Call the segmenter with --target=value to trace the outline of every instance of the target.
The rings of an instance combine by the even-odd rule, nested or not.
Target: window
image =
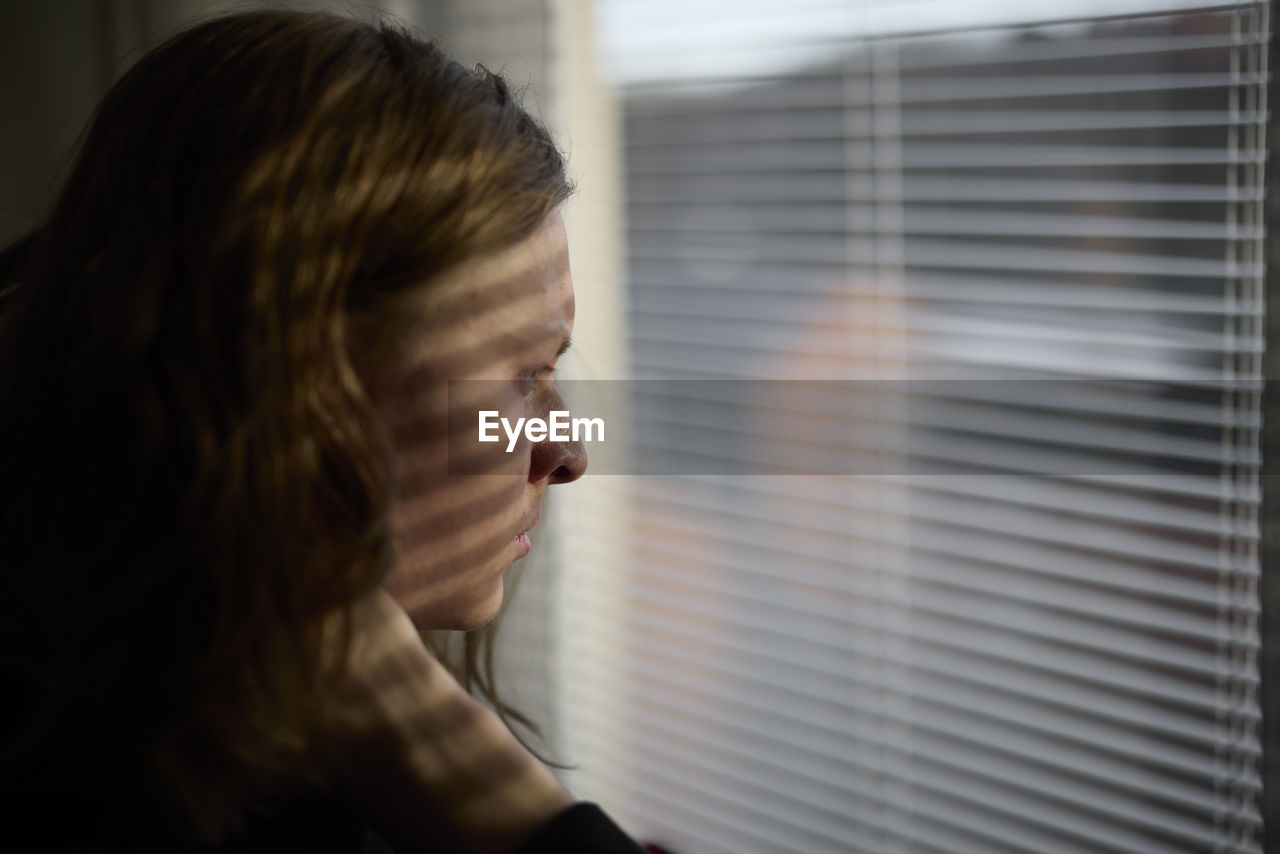
[[[1269,3],[1182,6],[1172,3],[1044,4],[1016,19],[1008,4],[791,2],[757,17],[709,2],[603,5],[602,16],[624,116],[629,344],[636,378],[712,382],[681,400],[680,383],[636,384],[641,453],[661,475],[612,479],[568,553],[565,724],[579,793],[605,802],[633,832],[686,852],[1090,852],[1261,851],[1258,620],[1264,170]],[[868,420],[841,433],[852,456],[831,462],[831,474],[762,475],[744,450],[738,472],[723,473],[680,443],[707,409],[707,388],[741,379],[826,382],[830,391],[876,401]],[[809,438],[795,423],[817,423],[821,401],[813,395],[784,422],[724,416],[711,425],[740,449]]]

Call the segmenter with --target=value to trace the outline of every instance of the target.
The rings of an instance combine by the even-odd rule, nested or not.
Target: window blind
[[[637,431],[644,454],[682,460],[683,476],[613,478],[606,538],[585,518],[567,551],[565,725],[579,793],[606,801],[632,831],[684,852],[1261,852],[1258,621],[1265,137],[1269,3],[1108,5],[1089,18],[1042,10],[995,13],[960,3],[789,3],[745,23],[719,14],[716,3],[674,5],[652,18],[621,4],[605,15],[624,117],[629,344],[637,378],[897,381],[904,390],[849,439],[881,463],[862,475],[799,476],[704,473],[678,438],[698,408],[673,396],[636,397],[631,406],[662,429]],[[797,441],[790,421],[737,423],[760,442]]]

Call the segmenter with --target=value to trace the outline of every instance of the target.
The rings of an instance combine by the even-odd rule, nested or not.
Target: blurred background
[[[659,474],[596,472],[555,496],[503,630],[506,691],[538,721],[574,792],[600,802],[634,834],[683,854],[762,852],[1262,852],[1260,537],[1267,91],[1271,3],[1086,0],[402,0],[380,4],[272,3],[398,17],[441,40],[459,59],[506,71],[561,141],[580,190],[566,208],[579,310],[567,380],[735,380],[897,383],[855,417],[818,399],[711,402],[676,383],[628,385],[635,447]],[[64,0],[0,6],[0,238],[19,234],[47,202],[93,104],[133,57],[198,16],[260,4],[133,0]],[[762,475],[751,460],[780,442],[812,449],[831,469]]]

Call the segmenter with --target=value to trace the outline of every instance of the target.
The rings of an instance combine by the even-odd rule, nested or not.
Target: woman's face
[[[503,598],[503,570],[530,551],[529,532],[537,522],[546,487],[575,480],[585,471],[586,459],[581,443],[521,442],[509,453],[506,440],[485,446],[476,443],[479,409],[498,409],[505,415],[545,417],[548,410],[565,408],[550,375],[567,346],[574,321],[574,301],[564,228],[559,214],[551,214],[531,237],[500,253],[465,263],[426,289],[412,310],[420,313],[422,331],[379,406],[390,427],[395,457],[395,489],[391,518],[396,557],[386,587],[421,628],[473,629],[493,619]]]

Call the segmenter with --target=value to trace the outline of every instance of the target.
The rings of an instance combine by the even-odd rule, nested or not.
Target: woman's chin
[[[502,575],[498,574],[492,582],[455,595],[444,601],[428,598],[424,602],[421,590],[418,595],[388,587],[389,592],[406,611],[418,630],[446,630],[469,631],[482,628],[496,617],[503,603],[504,587]]]

